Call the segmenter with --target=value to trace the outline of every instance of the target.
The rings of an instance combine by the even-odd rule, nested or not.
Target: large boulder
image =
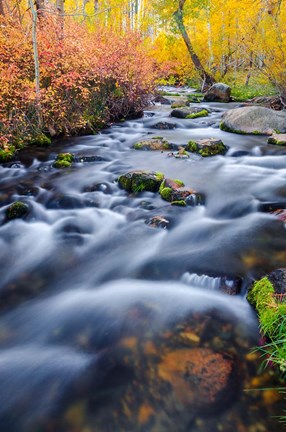
[[[217,83],[212,86],[209,89],[205,94],[204,97],[204,101],[211,102],[217,101],[218,102],[228,102],[232,99],[230,98],[231,90],[229,86],[223,83]]]
[[[220,139],[208,138],[206,139],[202,139],[195,141],[189,141],[186,147],[187,151],[199,154],[204,157],[213,156],[218,154],[222,154],[223,155],[227,152],[228,148],[228,147],[224,145],[222,141]]]
[[[281,112],[262,107],[251,106],[249,107],[244,107],[228,110],[222,117],[222,121],[220,126],[222,130],[229,132],[243,134],[272,135],[273,132],[278,131],[282,133],[286,133],[286,112]]]
[[[122,175],[118,178],[118,182],[122,188],[129,192],[144,192],[142,191],[158,192],[161,184],[164,178],[163,174],[158,172],[137,170],[138,171],[131,171],[127,173]]]

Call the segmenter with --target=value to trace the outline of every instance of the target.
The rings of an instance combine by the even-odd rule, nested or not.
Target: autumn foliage
[[[35,75],[31,31],[30,27],[4,18],[0,27],[0,155],[2,160],[11,156],[15,149],[27,143],[46,143],[46,136],[78,134],[92,132],[108,122],[140,111],[147,102],[154,86],[153,65],[151,59],[144,54],[144,48],[140,37],[133,31],[120,36],[111,30],[107,32],[101,28],[91,31],[86,26],[71,19],[65,19],[64,28],[58,17],[42,17],[37,33],[40,69],[40,94],[37,101],[35,90]]]

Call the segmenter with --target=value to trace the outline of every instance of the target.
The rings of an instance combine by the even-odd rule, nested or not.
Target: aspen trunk
[[[36,3],[36,10],[34,5],[33,0],[29,0],[29,5],[31,9],[32,15],[32,30],[33,48],[34,58],[35,80],[35,90],[36,94],[35,99],[35,104],[36,112],[38,120],[38,125],[41,126],[42,122],[41,110],[40,95],[40,78],[39,57],[38,53],[37,30],[37,25],[39,9],[38,9],[37,5],[39,2]]]
[[[179,0],[179,6],[175,13],[174,12],[174,17],[184,41],[190,55],[193,63],[195,67],[203,81],[203,87],[207,87],[212,85],[216,81],[204,68],[201,62],[194,49],[188,34],[185,27],[183,17],[183,8],[186,0]]]

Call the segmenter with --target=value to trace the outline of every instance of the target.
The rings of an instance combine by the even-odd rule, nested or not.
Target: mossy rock
[[[208,116],[209,113],[208,112],[206,109],[202,109],[201,111],[194,113],[190,114],[185,118],[189,119],[193,119],[197,118],[204,117]]]
[[[281,134],[275,133],[268,139],[268,143],[271,144],[282,146],[286,146],[286,134]]]
[[[208,111],[205,109],[200,108],[202,107],[184,107],[182,108],[177,108],[172,111],[171,112],[171,116],[177,118],[185,119],[189,119],[193,118],[200,117],[208,115]]]
[[[29,208],[28,204],[25,203],[20,201],[16,201],[9,206],[6,211],[6,216],[7,220],[11,220],[19,218],[24,218],[29,212]]]
[[[154,137],[152,138],[147,140],[143,140],[138,142],[134,144],[133,148],[136,150],[158,151],[160,151],[168,150],[172,149],[172,145],[166,140],[162,137]]]
[[[63,168],[69,168],[74,160],[74,155],[70,153],[59,153],[57,157],[55,162],[53,166],[60,169]]]
[[[203,157],[205,157],[214,156],[219,154],[223,155],[227,152],[228,148],[229,147],[225,146],[221,140],[212,138],[207,138],[209,139],[203,139],[195,141],[189,141],[189,142],[186,147],[186,150],[190,152],[199,154]]]
[[[187,205],[186,202],[187,199],[190,195],[196,193],[192,190],[188,189],[183,189],[184,185],[185,186],[183,182],[179,180],[175,179],[175,180],[166,178],[168,179],[163,180],[160,186],[159,192],[161,196],[164,200],[169,202],[174,205],[183,206]]]
[[[129,192],[136,192],[134,193],[146,191],[154,192],[158,192],[161,184],[164,178],[164,174],[158,172],[148,171],[143,171],[140,170],[136,171],[132,171],[122,175],[118,178],[118,182],[120,186],[124,189]]]

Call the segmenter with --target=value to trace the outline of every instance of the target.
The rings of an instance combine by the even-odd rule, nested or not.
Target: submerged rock
[[[171,130],[177,127],[178,126],[174,123],[166,122],[160,121],[162,122],[158,122],[151,126],[152,128],[160,130]]]
[[[164,174],[158,172],[137,170],[135,171],[131,171],[127,173],[122,175],[118,178],[118,182],[122,188],[129,192],[141,192],[143,191],[158,192],[161,184],[164,178]]]
[[[223,83],[217,83],[212,86],[209,89],[205,94],[204,97],[204,101],[211,102],[228,102],[231,100],[230,96],[231,92],[231,88],[227,85]]]
[[[224,145],[222,141],[220,139],[208,138],[206,139],[202,139],[195,141],[190,141],[187,145],[186,150],[190,152],[199,154],[204,157],[213,156],[218,154],[222,154],[223,155],[227,152],[228,148],[228,147]]]
[[[169,150],[173,147],[172,146],[169,142],[162,137],[153,137],[153,138],[145,140],[140,141],[134,144],[133,148],[136,150],[143,150],[160,151]]]
[[[20,201],[17,201],[13,203],[6,209],[6,216],[7,220],[10,220],[20,218],[24,218],[29,212],[29,208],[28,204],[25,203]]]
[[[235,394],[237,390],[236,369],[234,360],[227,354],[216,352],[208,348],[195,348],[191,349],[182,349],[167,353],[162,359],[158,366],[158,374],[160,378],[171,386],[174,395],[185,407],[189,406],[190,409],[198,412],[210,414],[224,402],[228,403],[235,398]]]
[[[184,119],[192,119],[194,118],[208,116],[208,112],[206,109],[199,107],[189,107],[184,108],[178,108],[171,111],[171,116],[174,117]]]
[[[169,227],[170,221],[164,217],[159,215],[158,216],[154,216],[146,221],[146,224],[150,226],[150,227],[157,228],[167,229]]]
[[[249,107],[243,107],[230,110],[223,114],[222,121],[220,126],[222,130],[229,132],[241,134],[271,135],[274,131],[284,133],[286,132],[286,113],[272,110],[267,108],[255,106],[251,106]]]

